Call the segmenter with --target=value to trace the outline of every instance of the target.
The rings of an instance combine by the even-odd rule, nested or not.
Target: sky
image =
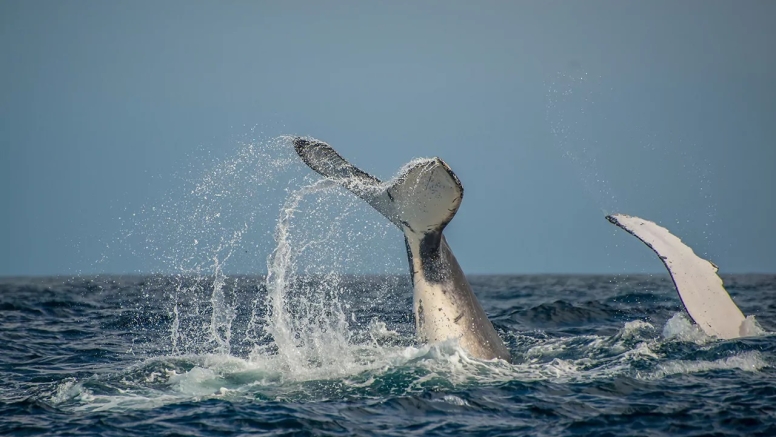
[[[641,216],[664,225],[727,273],[776,272],[776,30],[776,3],[771,1],[515,1],[267,2],[245,1],[99,1],[57,2],[0,0],[0,143],[2,156],[0,275],[65,275],[170,271],[159,252],[127,236],[150,232],[166,253],[178,251],[174,230],[148,221],[176,221],[199,210],[185,188],[241,154],[247,143],[262,145],[281,135],[308,135],[326,141],[357,166],[384,179],[413,157],[440,156],[463,181],[466,197],[445,234],[466,273],[661,273],[662,264],[640,243],[603,219],[606,214],[619,212]],[[286,191],[276,187],[264,198],[247,195],[261,212],[249,224],[257,239],[272,237]],[[381,272],[381,255],[405,263],[399,233],[388,235],[388,249],[373,249],[358,271]],[[228,268],[239,273],[264,273],[270,246],[256,245],[257,250],[235,260]],[[126,219],[158,208],[167,212],[140,223]],[[233,189],[234,216],[247,213]],[[249,192],[254,174],[234,185]],[[301,163],[294,171],[310,177]]]

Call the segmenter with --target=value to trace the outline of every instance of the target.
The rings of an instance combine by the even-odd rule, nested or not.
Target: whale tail
[[[364,200],[403,231],[423,235],[431,233],[441,236],[441,232],[456,214],[463,197],[463,188],[459,180],[446,163],[438,158],[414,160],[403,167],[396,177],[387,182],[383,182],[350,164],[326,143],[311,139],[295,138],[293,142],[297,153],[310,168],[322,175],[336,182]]]

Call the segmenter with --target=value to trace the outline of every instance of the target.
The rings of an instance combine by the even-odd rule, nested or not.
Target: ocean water
[[[2,278],[0,287],[0,435],[446,435],[615,436],[709,435],[776,436],[776,337],[768,333],[776,327],[776,275],[724,276],[727,288],[744,313],[755,315],[765,332],[760,335],[726,342],[708,338],[687,320],[668,276],[472,276],[472,286],[513,355],[515,363],[481,361],[467,356],[454,342],[424,346],[414,341],[409,275],[291,275],[276,271],[267,276],[183,275],[122,277]]]

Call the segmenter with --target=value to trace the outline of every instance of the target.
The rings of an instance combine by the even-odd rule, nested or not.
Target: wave
[[[222,354],[164,356],[147,359],[120,372],[94,375],[82,379],[66,378],[40,398],[51,406],[76,411],[116,411],[156,408],[163,405],[219,399],[233,401],[296,402],[318,402],[330,399],[381,399],[432,392],[441,394],[476,388],[494,388],[541,382],[556,384],[576,384],[622,377],[645,380],[653,380],[703,372],[734,371],[757,372],[771,365],[760,352],[743,348],[730,351],[708,342],[700,343],[712,348],[708,355],[727,353],[726,357],[714,359],[691,359],[698,351],[697,327],[677,323],[678,315],[659,330],[647,322],[638,320],[625,323],[614,336],[593,335],[556,338],[515,333],[510,335],[534,344],[522,351],[515,351],[516,365],[499,360],[484,361],[471,358],[453,341],[423,346],[388,346],[378,344],[378,339],[398,336],[377,321],[372,327],[375,341],[367,344],[352,344],[347,356],[333,350],[328,360],[291,364],[281,354],[257,352],[246,358]],[[451,394],[441,401],[464,406],[465,401]],[[677,359],[677,345],[688,348],[681,354],[687,359]]]

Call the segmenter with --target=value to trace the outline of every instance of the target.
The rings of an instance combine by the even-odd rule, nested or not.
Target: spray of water
[[[627,323],[614,337],[593,335],[555,338],[508,333],[521,348],[515,352],[518,364],[472,360],[454,341],[431,345],[415,345],[410,334],[393,331],[374,314],[383,314],[398,303],[380,300],[385,291],[397,289],[396,283],[384,278],[370,282],[359,276],[358,283],[369,286],[368,300],[359,295],[361,310],[352,308],[353,296],[348,297],[348,273],[377,272],[407,276],[402,243],[393,226],[350,193],[308,171],[294,154],[287,138],[280,138],[265,143],[247,144],[232,158],[218,163],[181,196],[172,198],[137,223],[144,245],[175,271],[174,289],[165,293],[171,298],[170,353],[145,360],[117,375],[86,381],[67,381],[52,394],[52,403],[76,401],[82,409],[148,408],[190,397],[244,397],[279,401],[411,393],[444,389],[463,384],[495,384],[517,380],[583,381],[632,373],[634,363],[656,363],[665,341],[685,340],[687,326],[665,328],[680,335],[661,339],[655,328],[644,322]],[[229,271],[258,272],[257,260],[266,259],[264,276],[239,276]],[[759,355],[744,356],[744,365],[756,369],[763,365]],[[733,361],[714,364],[720,366],[743,366]],[[370,298],[378,311],[368,312]],[[250,290],[249,298],[238,294],[239,290]]]
[[[295,249],[290,232],[292,220],[300,202],[309,194],[332,189],[331,181],[323,180],[298,190],[292,194],[282,208],[281,215],[276,228],[275,237],[277,246],[267,260],[267,303],[269,316],[267,320],[267,330],[273,338],[279,354],[293,373],[299,374],[313,362],[323,367],[333,357],[348,357],[348,326],[339,302],[338,274],[333,270],[319,278],[308,278],[306,283],[299,279],[296,273],[296,255],[312,243]],[[324,236],[322,241],[327,241],[333,231]],[[294,298],[293,291],[300,295]]]
[[[223,260],[219,260],[217,256],[213,256],[213,269],[214,275],[212,292],[210,302],[212,308],[210,330],[210,339],[217,344],[217,352],[223,354],[230,354],[230,348],[231,326],[236,314],[233,305],[227,302],[223,289],[226,284],[226,276],[223,271],[223,265],[228,262],[234,252],[235,247],[240,238],[247,229],[247,223],[243,229],[234,232],[231,238],[225,245],[230,248]],[[219,245],[215,253],[220,253],[222,249],[223,245]]]
[[[289,136],[269,140],[242,143],[233,156],[219,160],[199,174],[187,172],[183,191],[172,193],[159,205],[141,210],[127,234],[132,235],[136,253],[162,264],[153,270],[174,275],[176,287],[166,294],[170,299],[170,352],[179,355],[202,354],[239,355],[258,363],[271,359],[272,365],[284,368],[289,375],[346,371],[359,362],[353,350],[366,342],[374,345],[364,323],[355,323],[357,316],[341,298],[344,278],[351,273],[405,273],[401,243],[390,224],[356,197],[310,171],[295,154]],[[150,295],[148,305],[159,305]],[[389,281],[377,286],[388,287],[394,283]],[[254,292],[245,296],[246,288]]]

